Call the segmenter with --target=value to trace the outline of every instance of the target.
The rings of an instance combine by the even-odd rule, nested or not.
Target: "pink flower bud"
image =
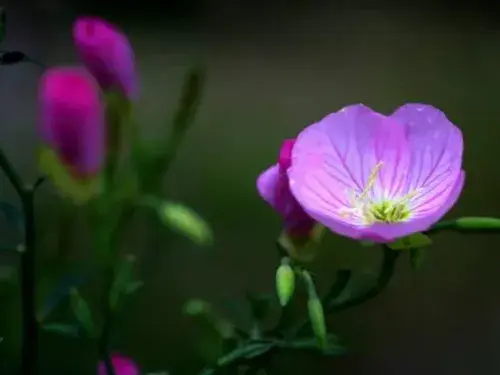
[[[70,173],[75,177],[83,178],[92,176],[99,172],[103,166],[105,157],[105,136],[104,107],[101,101],[99,88],[94,79],[84,69],[74,68],[57,67],[48,69],[41,78],[39,89],[39,132],[43,142],[56,153],[63,165],[67,166]]]
[[[115,26],[104,20],[96,17],[80,17],[73,23],[73,37],[77,51],[80,58],[87,68],[94,76],[103,90],[108,90],[117,89],[129,99],[134,99],[137,95],[137,77],[136,73],[134,52],[126,35],[119,29]]]
[[[264,171],[259,177],[257,181],[257,187],[260,195],[276,211],[283,217],[285,229],[289,235],[299,237],[306,237],[310,235],[316,222],[307,215],[291,193],[287,172],[291,165],[292,161],[291,155],[295,139],[285,140],[280,151],[278,163]]]
[[[123,356],[119,354],[113,354],[111,357],[111,362],[116,375],[139,375],[140,371],[138,367],[133,360],[127,357]],[[100,375],[107,375],[105,363],[101,361],[98,365],[97,374]]]

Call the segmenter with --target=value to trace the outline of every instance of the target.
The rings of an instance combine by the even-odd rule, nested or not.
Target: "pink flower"
[[[104,108],[100,98],[100,91],[94,79],[84,69],[74,68],[57,67],[48,69],[41,78],[39,89],[39,133],[44,143],[55,152],[61,161],[75,177],[84,178],[97,174],[103,166],[105,157],[105,141]]]
[[[278,163],[270,167],[260,175],[257,181],[257,186],[260,196],[277,212],[283,217],[285,229],[289,235],[299,237],[308,236],[313,228],[315,223],[303,210],[291,193],[289,186],[289,181],[287,172],[291,165],[291,156],[295,141],[294,139],[284,140],[280,153]]]
[[[139,375],[140,371],[138,367],[133,360],[127,357],[123,356],[119,354],[113,354],[111,357],[111,362],[116,375]],[[101,361],[98,365],[97,375],[107,375],[105,363]]]
[[[292,152],[292,161],[288,174],[292,194],[310,216],[334,232],[355,239],[368,240],[385,243],[418,232],[424,231],[440,220],[458,200],[464,184],[465,173],[462,169],[463,141],[461,131],[439,110],[429,105],[419,104],[406,104],[389,116],[382,115],[365,106],[359,104],[346,107],[305,128],[298,136]]]
[[[73,29],[73,37],[77,51],[82,61],[90,72],[93,74],[103,90],[108,90],[117,89],[129,99],[134,99],[137,95],[137,78],[134,53],[127,36],[115,26],[102,19],[95,17],[80,17],[74,22]]]

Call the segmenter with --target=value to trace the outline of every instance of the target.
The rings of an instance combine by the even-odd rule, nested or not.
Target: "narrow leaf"
[[[37,315],[39,322],[41,322],[45,320],[57,306],[69,296],[72,289],[77,288],[85,284],[92,278],[93,274],[89,273],[90,274],[81,274],[65,275],[54,285],[52,289],[43,300],[42,306],[40,310]]]
[[[318,348],[317,341],[316,337],[298,339],[289,341],[280,342],[279,347],[295,349],[310,350],[320,350],[323,354],[328,355],[342,355],[347,352],[347,348],[341,344],[339,338],[335,335],[329,333],[326,337],[326,343],[324,349]]]
[[[42,329],[46,331],[59,334],[66,336],[74,337],[78,337],[79,335],[79,328],[76,326],[68,324],[60,323],[50,323],[42,325]]]
[[[250,359],[263,354],[268,351],[272,349],[276,344],[271,342],[267,343],[255,343],[246,345],[240,348],[233,351],[227,355],[220,358],[217,363],[218,366],[224,366],[233,362],[239,359]]]
[[[110,305],[113,310],[118,306],[120,299],[126,292],[125,292],[132,280],[133,274],[133,268],[135,261],[135,257],[131,256],[127,256],[118,263],[117,270],[115,274],[116,276],[111,289],[110,296]]]
[[[0,65],[14,65],[28,60],[26,55],[23,52],[19,51],[9,51],[0,55]]]
[[[96,331],[92,316],[92,314],[89,306],[85,299],[80,295],[77,289],[73,288],[70,295],[71,297],[71,303],[74,315],[78,321],[82,326],[90,337],[94,336]]]

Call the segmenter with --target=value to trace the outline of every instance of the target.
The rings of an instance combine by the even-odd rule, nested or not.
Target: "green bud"
[[[319,346],[322,348],[326,348],[326,335],[327,331],[326,326],[323,307],[321,302],[319,298],[315,297],[308,299],[307,306],[308,310],[309,318],[311,325]]]
[[[481,230],[481,229],[485,230],[492,229],[500,229],[500,218],[482,217],[464,217],[456,220],[455,222],[457,227],[465,229],[477,229]]]
[[[294,271],[290,265],[290,262],[288,258],[283,258],[281,264],[278,268],[276,272],[276,288],[279,301],[281,306],[283,307],[287,305],[293,295],[295,288],[295,275]]]
[[[325,349],[327,345],[327,338],[326,336],[327,332],[323,306],[317,294],[314,282],[311,276],[308,272],[304,270],[302,274],[303,279],[306,284],[308,295],[308,299],[307,306],[310,323],[314,333],[317,341],[320,348]]]

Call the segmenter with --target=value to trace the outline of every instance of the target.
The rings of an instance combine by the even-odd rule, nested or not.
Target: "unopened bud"
[[[283,307],[287,305],[293,295],[295,288],[295,275],[294,271],[290,265],[290,262],[288,258],[283,258],[281,264],[278,268],[276,272],[276,289],[279,301],[281,306]]]
[[[323,307],[321,302],[318,297],[313,297],[308,300],[307,304],[309,317],[312,328],[319,345],[322,349],[326,347],[326,326]]]
[[[318,343],[319,347],[324,349],[327,344],[326,334],[327,332],[325,319],[324,314],[323,306],[320,299],[318,297],[314,283],[314,282],[311,276],[308,272],[304,270],[302,274],[303,279],[306,284],[308,295],[308,299],[307,306],[310,323]]]

